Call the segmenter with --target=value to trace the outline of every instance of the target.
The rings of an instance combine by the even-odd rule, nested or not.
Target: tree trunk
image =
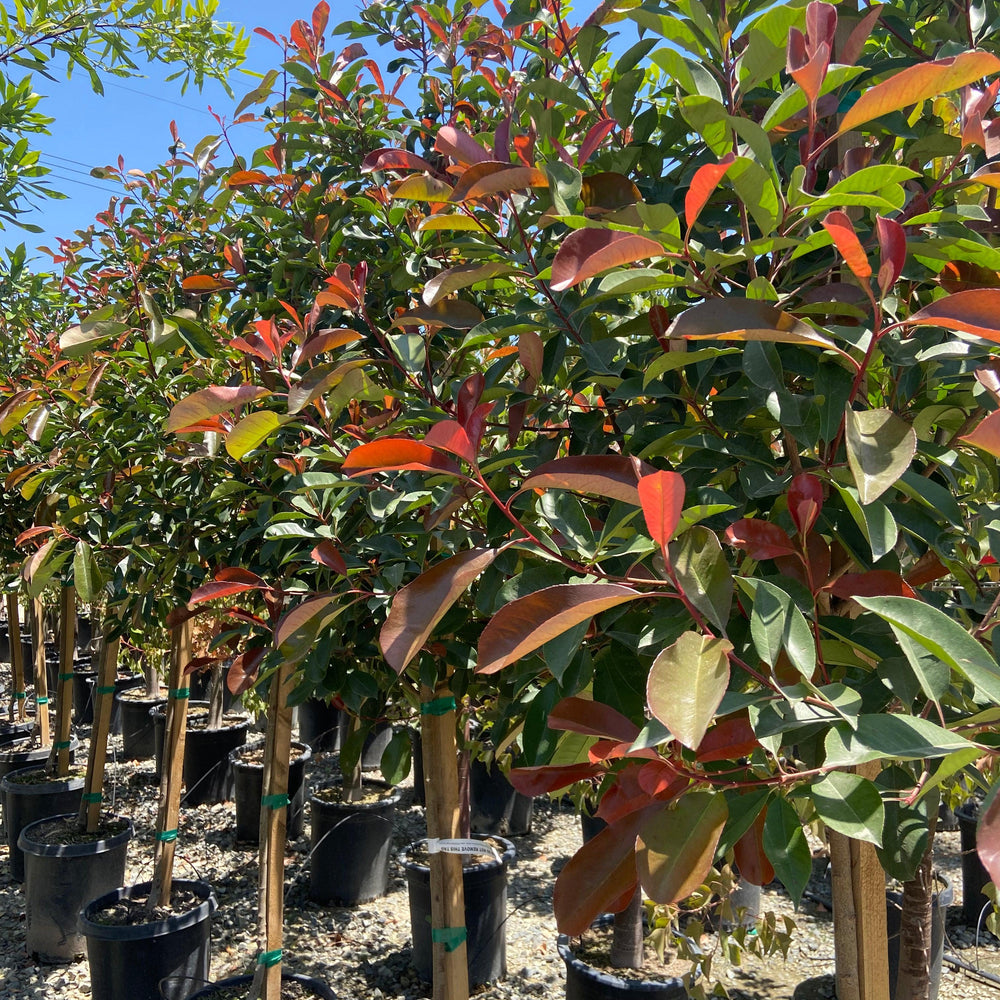
[[[209,684],[209,713],[207,723],[209,729],[218,729],[222,727],[224,712],[224,668],[222,664],[216,664],[211,668]]]
[[[932,868],[932,850],[937,818],[936,805],[930,812],[930,835],[926,851],[914,878],[903,885],[901,922],[899,948],[899,970],[893,1000],[929,1000],[931,944],[934,884]]]
[[[342,795],[344,802],[354,802],[359,801],[362,795],[363,778],[362,761],[362,747],[358,745],[361,728],[361,721],[358,716],[348,713],[341,753],[343,789]],[[348,763],[344,754],[344,747],[350,745],[353,761]]]
[[[643,946],[644,939],[642,895],[641,889],[637,886],[628,904],[614,916],[613,939],[611,949],[611,965],[615,968],[641,969],[644,961]]]

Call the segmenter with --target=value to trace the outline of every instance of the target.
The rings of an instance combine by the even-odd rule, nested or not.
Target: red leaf
[[[34,526],[22,532],[15,538],[14,543],[15,547],[19,547],[26,541],[44,534],[52,533],[56,529],[50,525]]]
[[[1000,342],[1000,289],[991,288],[961,291],[937,300],[914,313],[905,322],[914,325],[929,325],[978,336],[994,342]]]
[[[383,148],[372,152],[366,155],[362,162],[361,169],[363,173],[375,171],[396,171],[413,170],[430,173],[434,173],[434,168],[428,161],[405,149]]]
[[[698,760],[703,763],[725,760],[736,760],[752,753],[759,745],[746,712],[724,718],[714,725],[707,731],[696,752]]]
[[[565,584],[548,587],[507,604],[497,612],[483,630],[480,638],[477,673],[494,673],[604,610],[647,596],[628,587],[615,584]]]
[[[826,75],[830,62],[831,48],[829,43],[821,42],[817,45],[807,45],[804,37],[798,29],[791,27],[788,42],[786,67],[789,74],[804,92],[810,104],[815,103]]]
[[[268,586],[264,580],[259,576],[248,570],[238,567],[225,567],[218,570],[215,575],[216,581],[239,582],[250,584],[258,587],[264,590]]]
[[[324,353],[363,339],[363,335],[356,331],[342,328],[337,328],[323,331],[307,340],[302,346],[298,348],[293,356],[292,365],[296,367],[303,362],[310,360],[319,354]]]
[[[735,155],[728,154],[718,164],[704,164],[695,173],[685,197],[685,216],[687,233],[690,234],[697,219],[705,205],[735,160]]]
[[[266,184],[271,182],[272,178],[261,171],[253,170],[243,170],[235,172],[228,177],[226,183],[229,188],[238,188]],[[191,279],[186,279],[184,285]]]
[[[877,233],[881,252],[881,262],[878,274],[879,287],[883,295],[895,284],[902,272],[906,257],[906,236],[903,228],[897,221],[878,216],[876,220]]]
[[[458,465],[425,444],[405,438],[383,438],[376,441],[360,445],[352,450],[343,461],[342,470],[352,476],[385,471],[415,470],[436,473],[460,473]]]
[[[436,137],[434,146],[435,150],[454,159],[458,162],[467,165],[483,162],[491,159],[491,153],[467,133],[449,125],[445,125],[440,128]]]
[[[631,814],[645,811],[654,801],[643,788],[639,779],[642,772],[647,765],[639,762],[629,764],[615,773],[615,781],[602,796],[596,815],[610,825]]]
[[[818,517],[823,505],[823,489],[821,480],[813,474],[801,473],[794,477],[789,487],[787,498],[789,511],[799,533],[803,537],[808,534]]]
[[[234,289],[236,286],[234,282],[224,277],[204,274],[199,274],[184,278],[181,283],[182,289],[186,292],[194,294],[208,294],[216,291]]]
[[[734,857],[741,879],[758,886],[765,886],[774,879],[775,873],[771,863],[764,853],[763,833],[767,810],[766,806],[760,812],[751,826],[734,845]]]
[[[591,228],[572,231],[563,241],[552,262],[551,275],[551,288],[556,291],[563,291],[604,271],[664,254],[664,247],[658,242],[646,237],[623,232]]]
[[[443,420],[433,425],[425,437],[424,442],[431,447],[446,451],[457,456],[470,464],[476,464],[476,451],[465,430],[459,423],[453,420]]]
[[[438,563],[401,589],[394,597],[387,617],[380,634],[379,643],[386,660],[397,672],[401,672],[423,646],[436,625],[476,578],[496,557],[497,549],[471,549]]]
[[[219,656],[210,656],[206,655],[193,658],[184,666],[183,671],[184,675],[190,675],[201,670],[206,667],[213,665],[222,661],[223,657]]]
[[[933,551],[927,551],[907,573],[905,579],[912,587],[919,587],[948,575],[950,571],[944,566]]]
[[[580,734],[611,738],[617,741],[631,744],[637,737],[640,731],[637,725],[613,708],[602,703],[574,696],[563,698],[549,713],[547,724],[550,729],[575,732]]]
[[[230,692],[234,697],[238,697],[252,686],[255,681],[259,671],[260,664],[267,650],[261,647],[254,647],[248,649],[243,653],[235,657],[227,673],[227,686]]]
[[[970,432],[958,440],[983,450],[996,457],[1000,457],[1000,411],[993,411],[981,420]]]
[[[212,386],[199,390],[184,398],[174,405],[165,424],[165,430],[172,433],[181,432],[186,428],[220,414],[235,410],[264,396],[270,395],[269,390],[253,385],[239,386]]]
[[[835,38],[838,19],[836,9],[832,4],[823,2],[819,0],[813,0],[806,7],[806,28],[811,50],[815,51],[819,44],[824,42],[832,48]]]
[[[587,780],[604,773],[604,769],[599,764],[587,763],[576,763],[564,765],[546,765],[511,769],[509,776],[510,782],[517,791],[530,797],[547,794],[577,782]]]
[[[726,540],[733,546],[745,550],[754,560],[773,559],[782,555],[795,555],[796,550],[789,536],[780,526],[762,520],[745,518],[737,521],[726,530]]]
[[[896,572],[885,570],[873,570],[861,573],[845,573],[827,588],[834,596],[843,599],[858,597],[887,596],[918,597],[912,587]]]
[[[652,474],[642,476],[638,482],[638,491],[646,524],[654,541],[665,551],[668,544],[680,520],[685,492],[684,481],[678,473],[667,471],[659,471]]]
[[[347,566],[341,554],[329,539],[324,539],[311,551],[310,556],[313,561],[333,570],[344,577],[348,576]]]
[[[872,270],[866,254],[854,230],[853,224],[846,212],[836,210],[828,213],[821,224],[831,237],[839,253],[856,277],[863,280],[871,276]]]
[[[245,592],[251,590],[257,590],[262,589],[255,584],[236,582],[226,582],[209,582],[196,589],[191,595],[188,602],[189,605],[196,605],[204,602]]]
[[[602,456],[571,456],[552,460],[537,467],[522,483],[521,490],[532,489],[560,488],[582,493],[589,493],[641,506],[638,488],[639,477],[655,473],[655,468],[640,460],[618,456],[606,455]]]
[[[655,760],[643,765],[638,772],[638,783],[646,794],[661,801],[668,801],[682,792],[690,783],[689,779],[679,774],[665,762],[661,760]]]
[[[548,186],[548,177],[544,172],[534,167],[520,166],[512,166],[509,162],[483,161],[470,166],[462,175],[449,196],[448,201],[456,203],[476,200],[499,194],[505,194],[527,188]]]
[[[577,165],[582,168],[603,141],[614,129],[618,123],[612,119],[605,119],[592,126],[580,146],[577,158]]]

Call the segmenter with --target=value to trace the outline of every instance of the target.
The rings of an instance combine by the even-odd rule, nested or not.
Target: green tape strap
[[[100,792],[89,792],[82,795],[82,801],[85,803],[99,803],[103,801],[103,794]]]
[[[190,694],[190,687],[183,687],[185,688],[170,689],[168,693],[169,698],[177,700],[183,700],[189,698]]]
[[[14,692],[14,700],[23,700],[27,698],[26,692],[22,691]]]
[[[74,672],[70,671],[72,672],[58,674],[58,680],[62,682],[67,682],[73,680],[74,676]]]
[[[48,704],[50,699],[46,696],[41,696],[36,698],[36,704],[41,705]]]
[[[54,749],[59,750],[69,749],[71,746],[71,741],[68,740],[64,741],[58,741],[53,743]]]
[[[178,836],[178,830],[176,829],[163,831],[156,834],[156,840],[165,843],[176,841]]]
[[[456,710],[457,706],[454,696],[446,696],[427,702],[421,703],[420,709],[421,715],[441,716],[450,711]]]
[[[282,950],[281,948],[260,953],[257,960],[259,964],[267,968],[278,965],[282,959]]]
[[[95,690],[97,694],[104,695],[114,694],[116,691],[115,685],[108,686],[98,686]]]
[[[459,927],[433,928],[431,934],[433,943],[442,943],[446,952],[454,952],[467,938],[467,930],[465,926]]]
[[[271,809],[280,809],[286,807],[290,804],[290,799],[287,794],[281,793],[282,794],[264,795],[261,799],[261,803],[263,807]]]

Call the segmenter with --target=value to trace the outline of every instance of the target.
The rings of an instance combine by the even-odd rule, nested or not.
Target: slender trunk
[[[19,616],[19,603],[16,593],[8,593],[6,604],[13,676],[12,680],[13,692],[13,699],[11,709],[11,718],[16,715],[17,721],[23,722],[26,716],[25,675]]]
[[[471,755],[469,749],[462,749],[458,755],[458,777],[460,798],[459,803],[459,817],[460,837],[468,839],[471,835]]]
[[[613,968],[642,969],[644,959],[643,948],[642,890],[637,886],[629,902],[624,909],[615,914],[614,920],[610,962]]]
[[[930,810],[930,835],[926,851],[914,878],[903,885],[899,949],[899,971],[893,1000],[929,1000],[931,945],[934,885],[932,866],[932,850],[937,818],[937,806]]]
[[[147,653],[143,655],[143,672],[145,684],[145,690],[147,698],[155,698],[159,696],[160,690],[160,675],[154,655]]]
[[[348,713],[341,750],[341,769],[343,785],[343,802],[355,802],[361,800],[363,779],[362,762],[362,748],[360,744],[361,720],[357,715]]]
[[[209,687],[209,712],[207,724],[209,729],[218,729],[222,727],[224,711],[224,668],[222,664],[216,664],[211,669]]]

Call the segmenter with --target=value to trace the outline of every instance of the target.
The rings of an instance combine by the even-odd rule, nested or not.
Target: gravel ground
[[[411,967],[408,898],[402,868],[393,861],[388,894],[383,899],[352,909],[319,906],[308,899],[308,821],[305,836],[289,844],[286,856],[286,967],[323,978],[343,997],[358,1000],[413,1000],[431,995]],[[517,858],[509,874],[507,937],[508,978],[477,993],[484,1000],[563,995],[564,966],[555,947],[556,932],[550,904],[553,879],[580,843],[579,821],[566,806],[537,800],[531,835],[516,838]],[[249,971],[256,956],[256,850],[234,845],[234,806],[229,804],[182,809],[176,872],[179,878],[194,874],[212,883],[220,904],[213,925],[212,978]],[[764,889],[763,909],[791,915],[798,925],[786,963],[777,957],[726,970],[724,982],[739,1000],[816,1000],[834,996],[833,934],[823,862],[817,858],[815,876],[797,913],[777,884]],[[63,966],[35,965],[24,951],[23,890],[10,880],[6,847],[0,847],[0,996],[7,1000],[85,1000],[91,994],[86,960]],[[116,810],[134,818],[137,836],[131,847],[127,880],[134,883],[150,876],[156,792],[151,762],[110,763],[107,772]],[[976,944],[960,919],[961,887],[958,833],[939,833],[936,862],[955,887],[955,903],[947,915],[948,949],[968,963],[1000,975],[1000,951],[994,938]],[[941,1000],[984,1000],[998,996],[1000,987],[946,966],[940,992]],[[407,787],[398,814],[395,837],[397,849],[426,834],[423,812]],[[319,754],[310,766],[309,781],[314,787],[335,773],[334,755]]]

